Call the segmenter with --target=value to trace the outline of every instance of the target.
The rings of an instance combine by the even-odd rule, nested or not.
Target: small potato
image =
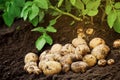
[[[24,60],[25,64],[31,62],[37,62],[38,58],[37,54],[30,52],[26,54]]]
[[[93,28],[88,28],[86,31],[87,34],[89,35],[93,34],[94,30]]]
[[[68,72],[70,69],[70,65],[69,64],[65,64],[63,65],[62,66],[62,72]]]
[[[62,57],[60,53],[56,53],[52,54],[55,55],[53,57],[55,61],[60,61],[60,60]]]
[[[50,50],[46,50],[42,52],[39,57],[39,60],[44,60],[46,55],[49,54],[50,54]]]
[[[110,49],[107,45],[103,44],[96,46],[91,52],[91,54],[97,58],[98,60],[101,59],[105,59],[107,55],[110,50]]]
[[[85,44],[80,44],[82,45],[78,45],[75,49],[75,53],[78,54],[82,55],[82,56],[88,53],[89,51],[90,53],[90,51],[89,47]]]
[[[97,61],[97,59],[95,58],[96,57],[90,54],[88,54],[83,57],[83,61],[87,63],[89,67],[90,66],[91,67],[95,65]]]
[[[80,38],[76,38],[72,40],[72,42],[73,46],[77,47],[78,45],[83,44],[87,44],[85,40],[79,37]]]
[[[107,62],[105,59],[101,59],[99,60],[98,61],[98,65],[101,66],[105,66]]]
[[[53,75],[61,72],[62,68],[60,63],[55,61],[49,61],[45,62],[42,68],[44,74],[47,75]]]
[[[74,53],[75,48],[71,45],[73,44],[66,44],[62,47],[61,51],[61,55],[66,55],[67,54]]]
[[[63,56],[60,60],[60,62],[62,65],[67,64],[71,64],[72,63],[72,59],[70,55],[67,55]]]
[[[85,62],[81,61],[76,61],[78,62],[73,62],[71,65],[72,72],[73,71],[77,73],[80,72],[85,72],[88,66],[89,65]]]
[[[102,38],[96,37],[97,38],[93,38],[89,43],[90,48],[94,48],[99,45],[101,44],[105,44],[105,42]]]
[[[120,39],[118,39],[113,42],[113,47],[115,48],[119,48],[120,46]]]
[[[35,62],[29,62],[25,64],[24,68],[29,74],[33,73],[38,74],[42,72],[41,69],[40,70],[37,66],[37,63]]]
[[[60,52],[62,48],[62,45],[60,44],[55,44],[51,47],[51,51],[50,49],[51,53]]]
[[[111,65],[115,63],[115,60],[113,59],[109,59],[107,62],[108,65]]]
[[[76,53],[74,54],[71,53],[70,55],[73,62],[74,61],[82,60],[82,55]]]

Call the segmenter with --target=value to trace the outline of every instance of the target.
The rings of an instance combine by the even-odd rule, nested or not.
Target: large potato
[[[50,49],[51,53],[60,52],[62,48],[62,45],[60,44],[55,44],[51,47],[51,51]]]

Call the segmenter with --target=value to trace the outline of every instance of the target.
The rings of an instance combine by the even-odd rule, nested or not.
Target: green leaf
[[[105,12],[107,15],[111,12],[112,8],[112,6],[111,5],[107,5],[105,8]]]
[[[25,0],[14,0],[15,5],[19,7],[23,7],[25,3]]]
[[[70,0],[71,4],[74,5],[75,5],[76,1],[77,0]]]
[[[51,19],[49,25],[51,26],[55,24],[56,23],[56,19],[53,19],[52,21]]]
[[[110,28],[112,28],[117,17],[117,15],[116,11],[112,11],[108,14],[107,18],[107,22]]]
[[[113,28],[116,32],[120,33],[120,18],[118,16],[114,23]]]
[[[33,26],[37,26],[39,22],[39,21],[38,17],[35,17],[34,19],[29,22],[31,22]]]
[[[21,12],[21,18],[22,16],[24,20],[26,20],[28,16],[28,14],[31,9],[29,8],[24,10]]]
[[[50,45],[52,45],[53,41],[51,37],[47,34],[44,34],[44,39],[46,40],[46,44],[47,43]]]
[[[31,21],[32,20],[37,16],[39,12],[39,9],[34,3],[31,8],[31,10],[29,16],[29,20]]]
[[[88,0],[82,0],[83,3],[86,4],[90,1]]]
[[[45,29],[49,32],[56,32],[58,31],[54,28],[55,27],[49,26]]]
[[[2,16],[6,25],[10,27],[12,24],[14,20],[14,18],[9,15],[10,14],[6,12],[6,14],[5,12]]]
[[[33,29],[30,31],[35,31],[43,33],[46,32],[45,28],[43,27],[38,27]]]
[[[34,0],[35,4],[42,9],[48,9],[48,1],[46,0]]]
[[[59,0],[58,5],[58,7],[62,7],[61,6],[64,0]]]
[[[84,5],[81,0],[76,0],[76,2],[74,6],[78,9],[84,10],[82,9],[84,9]]]
[[[40,50],[43,48],[46,43],[46,41],[43,36],[41,36],[36,40],[35,44],[37,49]]]
[[[118,3],[115,3],[115,7],[116,9],[120,9],[120,2],[116,2]]]
[[[65,10],[66,8],[67,12],[70,12],[72,8],[72,6],[68,0],[65,0]]]
[[[40,23],[43,19],[45,15],[44,11],[39,11],[39,21]]]
[[[88,14],[86,15],[93,16],[97,15],[98,11],[99,10],[90,10],[86,13]]]

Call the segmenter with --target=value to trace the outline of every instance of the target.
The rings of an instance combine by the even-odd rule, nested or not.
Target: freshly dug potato
[[[75,48],[71,45],[73,44],[66,44],[62,47],[61,51],[61,55],[66,55],[67,54],[74,53]]]
[[[101,44],[105,44],[105,42],[102,38],[96,37],[97,38],[93,38],[89,43],[90,48],[94,48],[99,45]]]
[[[39,69],[36,62],[29,62],[25,64],[24,68],[29,74],[33,73],[38,74],[42,72],[41,69]]]
[[[89,35],[93,34],[94,30],[93,28],[88,28],[86,31],[87,34]]]
[[[45,62],[42,68],[44,74],[47,75],[53,75],[61,72],[62,68],[60,63],[55,61],[49,61]]]
[[[113,42],[113,47],[115,48],[119,48],[120,46],[120,39],[118,39]]]
[[[73,62],[71,65],[72,72],[73,71],[77,73],[80,72],[85,72],[87,70],[88,64],[86,62],[80,61],[76,61],[78,62]]]
[[[96,46],[91,52],[91,54],[97,58],[98,60],[101,59],[105,59],[107,55],[110,50],[110,49],[107,45],[103,44]]]
[[[46,50],[42,52],[39,57],[39,60],[44,60],[46,55],[49,54],[50,54],[50,50]]]
[[[87,44],[85,40],[80,37],[78,38],[74,38],[72,41],[73,46],[77,47],[78,45],[83,44]]]
[[[107,62],[105,59],[101,59],[99,60],[98,61],[98,65],[101,66],[105,66]]]
[[[62,66],[62,72],[68,72],[70,69],[70,65],[69,64],[65,64],[63,65]]]
[[[76,53],[74,54],[72,53],[70,54],[72,61],[75,61],[82,60],[82,55]]]
[[[53,57],[55,61],[60,61],[61,57],[62,58],[61,54],[56,52],[56,53],[53,54]]]
[[[31,62],[37,62],[38,58],[37,54],[30,52],[26,54],[24,60],[25,64]]]
[[[90,53],[90,50],[88,46],[86,45],[88,44],[80,44],[82,45],[78,45],[75,49],[75,53],[78,54],[82,55],[82,56],[88,53],[89,51]]]
[[[51,53],[60,52],[62,48],[62,45],[60,44],[55,44],[51,47],[51,51],[50,49]]]
[[[90,66],[91,67],[95,65],[97,61],[97,59],[95,58],[96,57],[90,54],[88,54],[83,57],[83,61],[87,63],[89,67]]]
[[[108,61],[107,59],[107,64],[110,65],[114,64],[115,62],[115,60],[113,59],[109,59]]]

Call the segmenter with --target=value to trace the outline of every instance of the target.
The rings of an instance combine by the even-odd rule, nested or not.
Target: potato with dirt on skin
[[[37,62],[38,58],[37,54],[30,52],[26,54],[24,60],[25,64],[31,62]]]
[[[98,61],[98,65],[101,66],[105,66],[107,62],[105,59],[101,59],[99,60]]]
[[[108,65],[111,65],[115,63],[115,60],[113,59],[108,59],[107,62]]]
[[[36,62],[29,62],[25,64],[24,68],[29,74],[33,73],[38,74],[42,72],[41,69],[39,69]]]
[[[113,47],[115,48],[119,48],[120,46],[120,39],[118,39],[113,42]]]
[[[70,64],[66,64],[62,65],[62,72],[68,72],[70,69]]]
[[[97,38],[93,38],[89,43],[90,48],[94,48],[99,45],[101,44],[105,44],[105,42],[102,38],[96,37]]]
[[[60,63],[55,61],[47,61],[47,63],[46,61],[42,67],[43,73],[46,75],[53,75],[59,73],[60,73],[62,68]]]
[[[72,61],[75,61],[82,60],[82,55],[81,55],[77,53],[73,54],[73,53],[68,54],[71,56]]]
[[[90,50],[88,46],[86,45],[88,44],[80,44],[82,45],[78,45],[75,49],[75,53],[78,54],[82,55],[82,56],[88,53],[89,51],[90,53]]]
[[[46,50],[42,52],[39,57],[39,60],[42,60],[46,58],[44,57],[48,54],[50,54],[50,50]]]
[[[110,50],[110,49],[107,45],[103,44],[96,46],[91,52],[91,54],[97,58],[98,60],[101,59],[105,59],[108,54],[108,53]]]
[[[97,59],[95,58],[96,57],[90,54],[88,54],[83,57],[83,61],[87,63],[88,65],[88,66],[92,67],[93,66],[97,63]]]
[[[87,44],[85,40],[80,37],[78,38],[74,38],[72,41],[73,46],[76,47],[81,44]]]
[[[78,62],[73,62],[71,65],[72,72],[73,71],[77,73],[80,72],[85,72],[87,70],[88,64],[86,62],[80,61],[76,61]]]
[[[68,43],[69,44],[65,44],[62,48],[61,51],[61,55],[65,55],[70,53],[74,53],[75,48],[74,48],[72,44]]]
[[[62,55],[58,52],[57,52],[53,54],[53,59],[56,61],[60,61],[60,60],[62,57]]]
[[[62,48],[62,45],[57,43],[52,46],[50,51],[51,53],[60,52]]]

